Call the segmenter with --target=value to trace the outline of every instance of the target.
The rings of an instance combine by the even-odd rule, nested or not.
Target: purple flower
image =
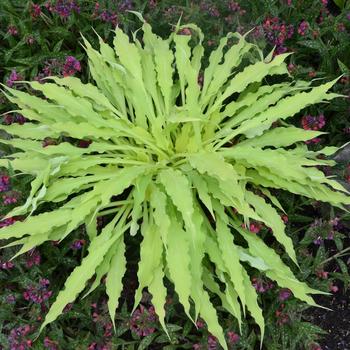
[[[45,5],[46,7],[50,12],[58,14],[62,19],[67,19],[72,13],[73,12],[79,13],[80,12],[80,8],[76,2],[75,0],[57,0],[55,4],[56,5],[52,5],[50,1]]]
[[[156,316],[154,307],[152,306],[148,309],[141,305],[133,314],[130,320],[130,327],[131,331],[138,335],[138,336],[143,337],[147,336],[155,332],[155,325],[157,320],[157,316]]]
[[[277,55],[285,52],[289,49],[285,46],[285,41],[293,36],[294,32],[294,25],[288,25],[284,22],[283,22],[277,17],[271,18],[269,17],[265,19],[262,25],[257,28],[254,34],[257,37],[265,36],[266,40],[273,45],[277,47],[273,55]]]
[[[284,301],[288,299],[291,295],[291,291],[287,288],[282,288],[279,292],[279,297],[278,297],[280,301]]]
[[[80,63],[75,57],[71,56],[67,56],[63,68],[63,76],[65,77],[74,75],[76,72],[81,70],[81,66]]]
[[[31,35],[29,35],[26,39],[26,43],[29,45],[33,45],[35,42],[35,38]]]
[[[207,349],[210,350],[216,350],[218,347],[218,342],[216,337],[212,335],[209,335],[208,338],[207,345]]]
[[[48,287],[50,282],[46,279],[41,279],[38,285],[36,286],[31,285],[27,288],[23,294],[24,299],[28,301],[31,301],[37,304],[41,304],[50,298],[52,294],[52,291],[48,290]]]
[[[7,262],[0,262],[0,269],[7,270],[9,270],[13,268],[14,267],[14,263],[10,261],[5,261]]]
[[[54,341],[47,337],[45,337],[44,342],[44,347],[50,350],[56,350],[60,349],[58,347],[58,343]]]
[[[19,197],[19,193],[17,192],[12,191],[11,193],[8,193],[2,196],[4,206],[5,205],[11,205],[17,203]]]
[[[95,342],[91,343],[88,347],[88,350],[109,350],[109,346],[108,348],[107,346],[103,344],[99,344]]]
[[[347,14],[347,18],[350,22],[350,13]]]
[[[39,252],[37,250],[33,249],[27,253],[26,265],[29,269],[30,268],[35,265],[40,265],[41,261],[41,257]]]
[[[313,243],[316,245],[320,245],[319,246],[323,243],[323,240],[321,236],[319,236],[315,239],[314,239]]]
[[[26,339],[26,336],[32,331],[32,327],[28,325],[24,325],[26,326],[22,326],[12,329],[9,336],[8,335],[9,346],[10,346],[9,350],[26,350],[32,347],[32,341],[28,339]]]
[[[17,73],[15,69],[13,69],[8,79],[7,80],[6,84],[10,87],[12,87],[13,86],[15,81],[19,81],[23,79],[21,75]]]
[[[41,9],[40,5],[36,4],[31,4],[30,10],[30,14],[33,19],[34,19],[38,18],[41,14]]]
[[[118,22],[117,14],[113,12],[107,10],[104,10],[100,13],[99,17],[103,22],[110,23],[114,26],[116,26]]]
[[[6,301],[7,303],[11,304],[15,304],[16,302],[16,297],[12,294],[11,294],[7,296]]]
[[[81,239],[79,240],[75,240],[71,245],[71,249],[75,250],[79,250],[84,246],[85,242],[85,240]]]
[[[298,30],[298,34],[302,35],[303,37],[306,33],[306,32],[309,28],[309,24],[305,21],[303,20],[299,25]]]
[[[8,28],[7,33],[12,36],[17,36],[18,34],[18,30],[16,26],[12,25],[11,24]]]
[[[0,228],[12,225],[14,223],[18,220],[17,219],[13,217],[11,217],[0,221]]]
[[[0,192],[4,192],[9,191],[10,187],[10,177],[5,175],[1,176],[0,177]]]
[[[134,7],[133,2],[130,0],[123,0],[118,6],[118,10],[122,12],[129,11],[127,10],[132,10]]]
[[[324,127],[326,123],[326,122],[325,118],[323,114],[318,115],[320,116],[313,116],[309,115],[303,116],[301,121],[302,125],[302,127],[306,130],[312,130],[317,131]]]
[[[227,334],[229,343],[232,345],[237,344],[240,339],[239,335],[232,331],[229,331]]]
[[[258,293],[264,293],[273,288],[274,286],[272,282],[270,281],[264,281],[263,279],[254,277],[253,279],[252,277],[252,284]]]

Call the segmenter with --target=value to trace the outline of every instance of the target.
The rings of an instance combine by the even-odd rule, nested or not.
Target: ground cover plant
[[[69,348],[74,340],[76,348],[116,348],[120,346],[160,348],[167,346],[175,348],[214,348],[218,346],[217,339],[207,331],[206,323],[198,320],[197,324],[198,330],[181,316],[184,310],[177,308],[176,296],[168,284],[166,323],[172,340],[168,339],[159,325],[149,296],[144,291],[141,307],[129,318],[134,300],[128,290],[138,289],[133,278],[137,272],[138,253],[131,248],[127,252],[128,260],[126,282],[121,302],[127,301],[128,309],[118,310],[116,322],[117,334],[111,332],[112,325],[106,313],[107,309],[103,294],[104,286],[99,287],[76,305],[65,309],[65,316],[44,330],[39,341],[32,344],[31,340],[42,322],[40,309],[46,313],[57,292],[63,285],[65,279],[86,254],[88,240],[82,225],[58,245],[55,241],[44,244],[43,248],[26,253],[24,257],[8,261],[17,251],[12,248],[3,251],[1,280],[5,292],[2,296],[4,311],[2,325],[2,344],[5,348],[36,347],[40,342],[47,348]],[[246,224],[252,234],[263,238],[280,253],[299,279],[304,280],[315,289],[335,292],[348,284],[346,260],[339,254],[347,245],[347,215],[316,202],[274,191],[289,217],[283,216],[287,232],[294,241],[301,270],[297,269],[286,256],[283,247],[271,239],[271,232],[257,221]],[[242,263],[252,275],[251,282],[256,291],[266,319],[266,337],[271,348],[316,348],[316,335],[321,330],[302,319],[302,309],[287,289],[278,290],[272,281]],[[316,129],[330,130],[332,137],[322,134],[308,142],[308,148],[319,153],[326,141],[336,146],[346,142],[347,108],[346,99],[336,98],[329,104],[319,104],[317,108],[308,108],[301,123],[293,118],[293,123],[306,129]],[[51,53],[51,57],[62,54],[61,58],[48,61],[38,79],[46,75],[70,75],[82,72],[83,82],[87,82],[87,65],[76,60],[84,57],[83,51],[68,41],[79,35],[76,29],[61,43],[62,49]],[[252,349],[259,346],[259,332],[250,318],[242,321],[242,332],[239,339],[239,324],[220,307],[221,301],[212,297],[230,347]],[[42,24],[43,15],[51,16],[56,23],[51,22],[49,28],[71,27],[81,27],[88,16],[88,8],[72,6],[63,19],[57,11],[64,11],[54,3],[51,7],[39,7],[39,17],[25,18],[28,24],[32,22],[38,29]],[[11,170],[2,177],[2,189],[4,193],[4,214],[19,203],[24,204],[27,197],[26,192],[31,179],[27,176],[18,176]],[[145,18],[155,23],[155,31],[161,34],[160,27],[167,28],[167,23],[176,23],[179,13],[183,12],[183,17],[195,15],[199,11],[192,11],[195,7],[203,4],[194,3],[189,6],[174,6],[164,21],[156,17],[170,8],[166,1],[154,6],[150,3],[144,6]],[[318,77],[327,76],[328,80],[346,72],[347,56],[334,55],[332,66],[325,65],[326,72],[318,71],[319,65],[317,61],[312,62],[312,69],[289,64],[288,69],[290,73],[304,80],[311,80],[315,73]],[[296,47],[296,36],[303,40],[312,35],[311,26],[333,28],[332,18],[340,22],[341,17],[325,14],[326,21],[318,23],[312,22],[313,11],[305,12],[306,23],[310,26],[286,39],[287,49]],[[8,85],[24,91],[28,89],[26,85],[15,84],[15,80],[34,77],[21,63],[12,61],[13,55],[2,68],[10,63],[9,74],[3,75],[3,81]],[[194,21],[199,24],[206,23],[203,27],[206,31],[222,25],[221,16],[229,10],[224,5],[218,9],[220,16],[209,16],[206,11]],[[283,32],[283,19],[275,20],[264,23],[264,31],[260,35],[259,44],[262,48],[264,36],[269,33],[268,43],[275,33]],[[113,23],[103,21],[107,18],[106,13],[100,18],[96,17],[97,30],[104,39],[111,41]],[[294,14],[293,23],[298,23],[298,3],[283,6],[277,5],[270,11],[283,17],[284,11]],[[120,16],[118,20],[123,27],[137,29],[140,24],[127,14]],[[28,120],[19,113],[4,115],[4,124],[24,123]],[[307,51],[298,51],[286,60],[295,63],[304,60],[304,66],[310,64],[307,60]],[[332,90],[346,94],[347,83],[341,77]],[[59,142],[64,140],[81,147],[87,147],[90,141],[61,138]],[[90,28],[82,30],[93,46],[97,46],[95,35]],[[126,239],[126,247],[138,246],[140,239],[135,236]],[[192,34],[195,40],[199,38],[193,28],[183,28],[181,34]],[[347,181],[346,168],[336,167],[337,173]],[[100,217],[98,223],[100,231],[111,218],[110,213],[104,221]],[[46,137],[42,145],[58,144],[57,139]],[[10,310],[19,310],[22,318],[9,322],[14,313]],[[2,220],[2,226],[9,225],[21,216]],[[254,62],[256,51],[251,49],[253,56],[247,56],[245,63]],[[21,281],[17,276],[23,275],[23,270],[30,272],[27,280]],[[215,4],[206,3],[208,12],[215,14]],[[55,34],[46,31],[41,34],[52,38],[48,42],[54,43]],[[22,44],[15,56],[27,55]],[[19,15],[23,1],[10,13]],[[328,29],[321,40],[329,40],[332,32]],[[23,35],[7,35],[8,39],[13,38],[12,44]],[[5,103],[1,107],[3,111],[16,108]],[[210,52],[212,43],[204,39],[203,43]],[[45,205],[38,212],[56,208]],[[87,316],[90,309],[94,316],[92,323]],[[322,166],[323,171],[330,175],[331,168]],[[12,148],[3,147],[3,152],[12,153]],[[27,60],[28,67],[36,64],[34,60]],[[72,339],[72,335],[78,333],[81,340]],[[244,16],[244,8],[234,14]],[[335,108],[338,118],[330,118]],[[73,316],[76,322],[68,321],[69,314]],[[209,56],[205,55],[202,60],[207,64]],[[52,279],[60,269],[59,279]],[[322,60],[329,59],[329,55],[321,55]],[[29,2],[23,14],[31,9]],[[345,29],[341,35],[348,35],[344,21]],[[19,68],[12,74],[14,64]],[[335,40],[334,48],[341,49]],[[265,15],[260,9],[261,21]],[[50,256],[56,256],[55,260],[50,262]],[[346,9],[341,18],[346,19]],[[347,158],[343,156],[342,161],[346,164]],[[102,300],[96,303],[99,294]],[[250,32],[249,41],[254,40]],[[67,54],[61,53],[69,47]],[[28,322],[29,326],[18,326]],[[216,38],[212,34],[206,38]],[[95,11],[102,14],[103,9]],[[147,9],[153,9],[149,15]],[[142,6],[134,3],[133,7]],[[339,278],[334,283],[333,277]]]

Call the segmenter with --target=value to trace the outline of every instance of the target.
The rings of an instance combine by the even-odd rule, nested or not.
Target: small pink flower
[[[228,335],[228,340],[231,345],[233,345],[239,342],[240,338],[239,335],[232,331],[230,331],[226,334]]]
[[[279,293],[279,297],[278,297],[280,301],[284,301],[290,298],[291,294],[291,293],[290,289],[286,288],[282,288],[284,289],[281,289]]]
[[[40,5],[36,4],[31,4],[30,10],[30,14],[33,19],[34,19],[38,18],[41,14],[41,9]]]
[[[297,30],[300,35],[304,36],[309,28],[309,24],[305,21],[303,20],[299,25],[298,30]]]
[[[325,118],[323,114],[318,115],[320,116],[313,116],[309,115],[303,116],[301,121],[302,127],[306,130],[312,130],[317,131],[321,129],[325,126],[326,122]]]
[[[1,176],[0,177],[0,192],[4,192],[9,191],[10,187],[10,177],[5,175]]]
[[[75,57],[71,56],[67,56],[63,68],[63,76],[65,77],[74,75],[76,72],[80,72],[81,71],[81,67],[80,63]]]
[[[18,34],[18,30],[16,26],[12,25],[10,25],[7,30],[7,33],[12,36],[17,36]]]
[[[261,225],[258,223],[250,223],[249,230],[251,232],[256,234],[260,232],[261,229]]]
[[[312,350],[322,350],[322,349],[319,344],[313,343],[311,344],[309,349]]]
[[[192,35],[191,29],[187,28],[184,28],[180,30],[179,33],[179,34],[184,35],[188,35],[188,36]]]
[[[31,267],[36,265],[40,265],[41,261],[41,257],[39,251],[35,249],[33,249],[27,253],[26,256],[26,264],[27,268],[31,268]]]
[[[339,23],[337,26],[337,30],[340,32],[345,32],[346,31],[346,27],[345,27],[344,23]]]
[[[204,328],[205,327],[205,323],[200,319],[198,319],[196,323],[197,328],[200,329]]]
[[[136,309],[131,318],[129,323],[131,331],[141,337],[144,337],[154,333],[155,332],[155,328],[157,317],[153,306],[147,309],[142,305],[137,309]]]
[[[281,218],[285,224],[287,224],[289,220],[287,215],[283,214],[281,217]]]
[[[11,73],[8,79],[7,80],[6,84],[10,87],[14,87],[13,86],[16,81],[21,81],[23,79],[21,75],[17,73],[17,72],[14,68]]]
[[[35,38],[31,35],[26,38],[26,43],[31,46],[32,45],[35,43]]]
[[[56,341],[54,341],[47,337],[45,337],[44,342],[44,347],[50,350],[57,350],[59,349],[58,344]]]
[[[316,274],[319,278],[323,279],[327,279],[328,277],[328,272],[326,271],[320,270],[316,272]]]
[[[85,240],[81,239],[79,240],[75,240],[71,245],[71,249],[76,250],[80,250],[85,244]]]
[[[208,337],[207,348],[209,350],[216,350],[218,346],[218,342],[216,337],[210,334]]]
[[[335,293],[338,292],[339,288],[335,285],[331,284],[329,288],[331,292]]]
[[[1,263],[0,261],[0,269],[6,270],[10,270],[11,269],[15,266],[13,262],[9,261],[8,261]]]
[[[9,226],[15,223],[18,219],[14,217],[11,217],[0,221],[0,228],[3,227]]]

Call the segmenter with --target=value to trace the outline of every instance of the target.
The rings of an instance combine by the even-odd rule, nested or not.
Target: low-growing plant
[[[8,245],[23,245],[16,256],[24,253],[48,240],[60,241],[84,223],[90,243],[87,255],[73,271],[47,314],[41,330],[59,316],[67,304],[72,302],[95,274],[95,280],[88,293],[95,289],[105,274],[110,316],[114,320],[126,267],[124,235],[141,235],[138,286],[135,297],[134,310],[140,302],[143,289],[147,287],[160,322],[166,332],[164,305],[167,293],[164,278],[172,282],[187,316],[194,322],[200,316],[207,323],[208,329],[226,350],[225,339],[209,292],[218,295],[224,308],[237,319],[239,324],[247,309],[260,327],[263,341],[264,320],[255,288],[251,284],[248,272],[254,269],[262,271],[282,288],[289,288],[298,299],[316,306],[310,294],[321,293],[298,281],[291,270],[265,241],[248,229],[252,223],[266,225],[294,263],[298,263],[291,239],[285,232],[285,225],[280,215],[284,210],[269,188],[280,189],[328,203],[341,208],[350,202],[345,189],[336,181],[326,176],[316,166],[333,166],[336,162],[322,158],[337,152],[337,147],[326,147],[319,151],[309,151],[304,142],[319,136],[321,132],[296,128],[284,121],[309,105],[332,100],[340,95],[329,92],[335,81],[316,86],[304,81],[279,82],[279,76],[289,75],[285,61],[289,54],[263,56],[256,46],[246,41],[244,35],[228,33],[209,57],[209,64],[202,74],[201,61],[204,54],[202,31],[193,24],[178,26],[166,41],[153,34],[149,24],[144,22],[142,42],[134,32],[132,44],[120,28],[115,30],[114,49],[100,39],[100,51],[94,50],[84,38],[91,73],[97,85],[82,84],[80,79],[51,77],[54,83],[29,82],[25,85],[37,91],[37,95],[4,86],[6,96],[30,122],[20,125],[1,125],[2,129],[15,137],[0,141],[20,150],[1,160],[0,164],[21,173],[32,175],[31,190],[25,204],[12,210],[7,217],[27,216],[22,220],[0,230],[0,239],[18,239]],[[97,217],[105,216],[108,222],[101,232],[97,231]]]

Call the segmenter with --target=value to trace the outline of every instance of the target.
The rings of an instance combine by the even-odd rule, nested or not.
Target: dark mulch
[[[329,311],[319,308],[312,308],[308,314],[309,320],[324,329],[328,334],[319,342],[323,350],[350,350],[350,289],[345,293],[340,291],[329,297],[322,296],[315,298],[318,304],[333,310],[334,311]]]

